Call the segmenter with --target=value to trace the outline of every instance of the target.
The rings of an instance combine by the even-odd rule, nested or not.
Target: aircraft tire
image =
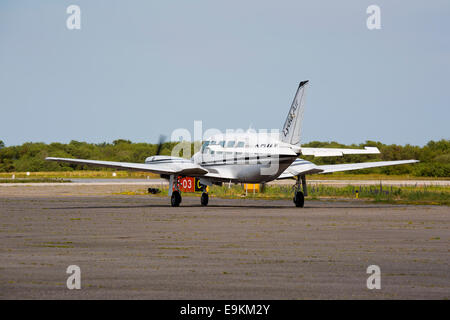
[[[294,196],[293,201],[295,203],[296,207],[304,207],[304,196],[303,192],[299,191],[297,191]]]
[[[180,193],[177,191],[173,191],[171,198],[171,206],[174,207],[178,207],[180,204],[182,199]]]
[[[203,206],[207,206],[208,204],[209,198],[208,193],[204,193],[206,192],[202,193],[201,198],[201,205]]]

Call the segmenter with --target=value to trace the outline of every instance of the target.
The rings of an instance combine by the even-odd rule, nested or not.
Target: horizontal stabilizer
[[[380,152],[377,147],[366,147],[363,149],[356,149],[334,148],[315,148],[301,147],[301,155],[311,155],[317,157],[324,157],[341,156],[349,154],[379,154]]]

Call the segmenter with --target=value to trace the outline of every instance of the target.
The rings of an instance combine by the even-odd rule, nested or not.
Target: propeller
[[[156,152],[155,156],[156,155],[160,155],[161,150],[164,142],[166,138],[166,136],[162,135],[160,135],[158,144]]]

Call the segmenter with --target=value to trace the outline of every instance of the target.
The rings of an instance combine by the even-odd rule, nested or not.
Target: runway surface
[[[236,200],[210,199],[210,206],[201,208],[199,198],[184,197],[181,208],[171,208],[167,198],[152,196],[134,196],[112,195],[113,187],[43,187],[24,187],[0,188],[0,299],[117,299],[381,299],[448,299],[450,295],[449,239],[450,209],[443,206],[409,206],[368,204],[361,201],[339,202],[307,201],[304,209],[293,208],[292,201]],[[69,290],[66,286],[68,265],[78,265],[81,269],[81,290]],[[367,290],[366,281],[369,276],[365,271],[370,264],[381,267],[381,289]]]

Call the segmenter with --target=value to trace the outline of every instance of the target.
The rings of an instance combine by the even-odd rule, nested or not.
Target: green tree
[[[47,144],[43,143],[27,143],[17,146],[6,146],[0,139],[0,172],[25,171],[60,171],[89,169],[94,170],[109,170],[102,168],[52,162],[45,161],[45,157],[80,158],[98,160],[121,161],[141,163],[149,156],[156,155],[158,144],[136,143],[123,139],[119,139],[109,143],[105,142],[96,144],[76,141],[72,141],[68,144],[58,143]],[[340,157],[315,157],[309,156],[301,157],[319,165],[326,164],[352,163],[356,162],[401,160],[408,159],[416,159],[421,160],[419,164],[364,169],[351,172],[357,174],[373,173],[396,174],[407,174],[416,176],[439,177],[450,177],[450,140],[443,139],[439,141],[431,141],[422,147],[409,145],[388,145],[375,141],[368,141],[364,143],[347,145],[332,141],[328,142],[312,141],[301,146],[305,147],[358,148],[366,146],[375,146],[379,148],[381,153],[373,155],[347,155]],[[170,155],[177,142],[165,142],[162,146],[160,155]],[[191,142],[191,151],[195,145]],[[187,156],[182,153],[178,156]]]

